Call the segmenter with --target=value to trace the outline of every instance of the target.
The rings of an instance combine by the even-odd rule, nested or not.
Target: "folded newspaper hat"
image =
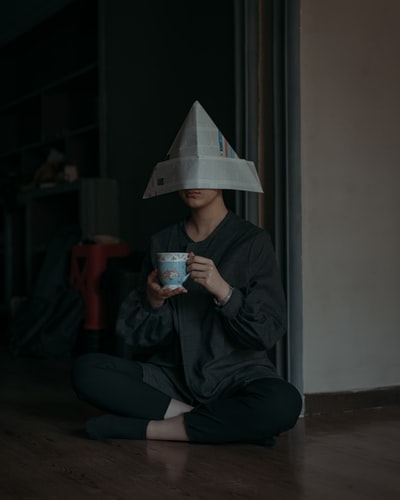
[[[254,163],[239,158],[215,124],[198,101],[195,101],[181,127],[167,155],[167,159],[156,164],[153,170],[152,175],[143,196],[144,199],[185,189],[225,189],[258,192],[263,192],[262,187]]]

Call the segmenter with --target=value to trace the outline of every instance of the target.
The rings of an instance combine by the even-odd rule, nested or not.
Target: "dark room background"
[[[2,25],[1,52],[2,60],[1,105],[5,115],[13,113],[4,109],[12,103],[25,100],[29,94],[39,93],[57,82],[92,65],[91,74],[82,84],[81,101],[66,111],[71,121],[89,103],[96,108],[96,128],[86,142],[84,153],[78,153],[80,174],[84,176],[100,176],[118,180],[119,197],[120,236],[139,250],[145,249],[150,233],[181,216],[183,208],[174,195],[144,202],[141,197],[154,165],[163,159],[190,107],[197,98],[235,148],[233,1],[218,1],[187,2],[182,0],[143,2],[96,0],[31,2],[20,0],[2,6]],[[11,142],[12,148],[25,148],[34,142],[46,142],[43,147],[51,147],[51,130],[46,135],[38,130],[38,138]],[[43,113],[43,103],[37,111],[34,103],[28,103],[17,112],[32,124],[36,114]],[[23,159],[22,177],[28,178],[34,168],[35,162]],[[17,162],[9,157],[10,149],[7,144],[2,146],[3,165]],[[67,151],[67,160],[76,164],[76,146]],[[12,135],[13,131],[7,118],[1,122],[2,130]],[[38,129],[44,125],[38,122]]]
[[[281,42],[283,4],[277,1],[211,0],[192,2],[185,0],[154,0],[150,2],[133,2],[129,0],[18,0],[0,6],[0,61],[2,72],[0,83],[0,179],[3,187],[2,218],[3,258],[1,302],[7,309],[10,297],[25,295],[34,281],[54,229],[63,222],[78,222],[82,211],[82,188],[60,189],[20,197],[17,207],[13,205],[12,194],[22,184],[28,182],[52,148],[62,151],[68,164],[77,165],[80,179],[90,178],[113,179],[117,182],[118,231],[115,235],[131,245],[134,252],[142,253],[147,247],[150,235],[159,229],[185,215],[185,210],[175,193],[143,201],[142,196],[155,164],[164,158],[193,102],[199,101],[240,156],[255,161],[263,181],[265,197],[226,192],[228,208],[269,230],[275,242],[282,272],[285,266],[284,199],[275,199],[285,181],[281,167],[286,160],[286,153],[282,148],[285,124],[281,105],[283,101]],[[95,204],[102,218],[106,218],[115,205],[105,190]]]

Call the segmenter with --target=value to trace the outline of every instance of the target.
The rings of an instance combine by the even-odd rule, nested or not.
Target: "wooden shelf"
[[[43,94],[50,92],[58,87],[62,87],[75,80],[90,73],[97,72],[98,67],[97,62],[93,62],[82,68],[72,73],[68,73],[63,77],[59,78],[59,79],[45,85],[43,87],[29,93],[21,96],[12,101],[8,102],[1,107],[0,113],[6,112],[7,110],[23,105],[27,101]]]
[[[17,199],[19,203],[25,203],[30,201],[31,199],[49,197],[53,197],[62,194],[67,194],[73,192],[77,192],[80,187],[80,180],[70,183],[61,183],[52,187],[45,187],[33,190],[29,192],[21,193],[17,194]]]
[[[46,160],[51,149],[56,149],[65,156],[65,164],[76,165],[80,177],[96,177],[100,175],[99,158],[99,109],[98,32],[98,0],[74,0],[47,19],[18,38],[0,48],[0,57],[2,61],[2,77],[0,81],[0,205],[0,310],[4,311],[12,296],[28,294],[48,244],[57,228],[64,224],[79,224],[80,190],[80,181],[59,184],[26,192],[20,191],[20,186],[29,182]]]

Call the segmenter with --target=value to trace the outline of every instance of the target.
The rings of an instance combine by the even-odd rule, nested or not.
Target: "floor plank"
[[[0,355],[0,496],[1,500],[94,499],[116,500],[145,499],[225,499],[334,500],[341,499],[364,500],[392,500],[400,498],[400,407],[379,408],[331,415],[312,416],[301,419],[293,430],[281,436],[273,449],[254,445],[203,445],[179,443],[113,440],[98,442],[87,439],[82,430],[84,419],[91,410],[76,398],[70,386],[70,361],[13,358],[3,351]]]

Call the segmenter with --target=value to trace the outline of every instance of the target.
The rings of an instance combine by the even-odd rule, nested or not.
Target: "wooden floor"
[[[327,500],[368,499],[389,500],[400,499],[400,407],[365,410],[327,416],[303,417],[292,431],[280,437],[274,449],[253,445],[203,445],[161,442],[132,442],[120,440],[99,442],[88,440],[82,432],[83,422],[88,410],[74,395],[69,384],[69,362],[14,359],[2,351],[0,358],[0,499],[71,500],[211,499]]]

